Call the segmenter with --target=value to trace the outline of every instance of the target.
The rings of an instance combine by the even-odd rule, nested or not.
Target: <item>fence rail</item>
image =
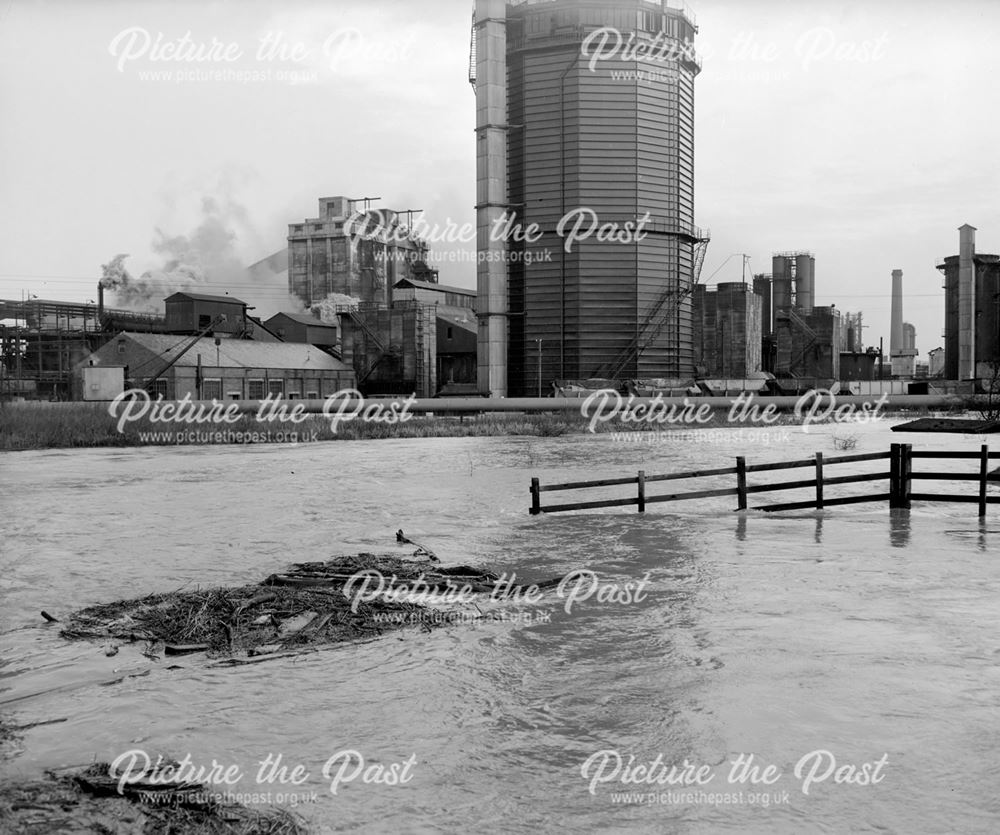
[[[530,480],[531,515],[616,507],[636,506],[641,514],[649,504],[729,496],[737,496],[737,510],[747,510],[749,495],[811,488],[815,491],[813,499],[764,505],[753,508],[770,512],[887,501],[893,508],[909,508],[913,501],[978,503],[979,516],[986,516],[986,505],[1000,503],[1000,496],[987,496],[987,487],[990,480],[1000,478],[989,472],[989,460],[1000,459],[1000,451],[991,452],[986,444],[977,452],[958,451],[948,452],[914,451],[911,444],[892,444],[888,451],[826,457],[819,451],[812,458],[747,466],[745,457],[737,457],[735,466],[665,474],[650,475],[640,470],[636,476],[542,485],[537,477]],[[542,493],[614,487],[636,485],[635,496],[541,505]],[[736,475],[736,486],[665,494],[647,495],[647,486],[653,483],[717,477]],[[912,492],[913,480],[958,481],[975,481],[979,487],[976,495],[964,495]],[[938,471],[913,472],[914,459],[977,460],[980,465],[977,473],[953,473]],[[824,487],[887,480],[889,490],[853,496],[826,498]],[[811,467],[815,472],[811,478],[748,485],[747,474],[771,472]],[[826,467],[844,464],[875,461],[889,459],[889,471],[832,476],[826,475]]]

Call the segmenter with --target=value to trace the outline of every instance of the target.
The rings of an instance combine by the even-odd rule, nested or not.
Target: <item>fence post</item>
[[[639,470],[638,473],[638,513],[644,513],[645,509],[645,474],[643,470]]]
[[[540,487],[538,478],[532,478],[530,489],[532,500],[530,515],[538,515],[540,512]]]
[[[823,459],[823,452],[815,452],[816,483],[816,507],[821,510],[824,506]]]
[[[912,444],[905,444],[901,446],[900,459],[900,498],[901,502],[900,507],[910,509],[911,505],[912,463]]]
[[[890,451],[890,497],[889,502],[890,508],[895,508],[900,507],[899,501],[900,489],[900,478],[901,444],[891,444]]]
[[[747,506],[747,490],[746,467],[746,458],[741,456],[736,458],[737,476],[738,504],[738,510],[746,510]]]
[[[978,516],[983,519],[986,515],[986,504],[989,460],[989,447],[985,443],[981,448],[979,486]]]

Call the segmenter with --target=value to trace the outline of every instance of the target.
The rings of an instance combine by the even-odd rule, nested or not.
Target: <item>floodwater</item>
[[[979,449],[978,436],[893,435],[883,424],[770,431],[768,436],[632,445],[601,436],[352,442],[294,446],[40,451],[0,457],[3,540],[0,624],[0,706],[19,724],[66,718],[25,732],[22,749],[0,763],[0,780],[35,775],[47,768],[114,759],[131,748],[189,758],[193,764],[237,766],[243,778],[227,791],[292,795],[316,831],[505,832],[993,832],[1000,822],[1000,508],[980,524],[973,505],[915,505],[909,514],[870,504],[785,514],[735,513],[733,498],[651,505],[644,516],[627,509],[529,517],[529,477],[544,483],[730,465],[739,453],[753,463],[835,453],[834,437],[854,436],[858,452],[877,452],[900,440],[922,449]],[[214,668],[198,657],[152,662],[128,646],[112,659],[90,643],[67,643],[38,616],[42,608],[57,615],[91,604],[185,587],[255,582],[290,563],[367,550],[392,550],[397,527],[453,563],[475,563],[531,581],[591,569],[602,584],[646,583],[640,600],[567,602],[553,594],[534,604],[503,604],[533,620],[407,630],[367,643],[239,668]],[[601,750],[639,764],[701,766],[704,786],[625,781],[609,753],[605,770],[582,766]],[[323,765],[346,749],[406,776],[404,786],[342,781],[334,795]],[[256,779],[260,761],[277,757],[304,776],[300,786]],[[772,783],[739,782],[729,763],[750,756]],[[870,488],[871,484],[828,488],[827,497]],[[150,673],[101,686],[117,673]],[[887,461],[846,467],[886,469]]]

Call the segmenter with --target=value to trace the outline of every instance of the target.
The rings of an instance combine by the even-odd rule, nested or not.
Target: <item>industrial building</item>
[[[752,290],[762,298],[762,327],[763,333],[762,368],[776,376],[780,390],[795,391],[813,386],[827,386],[840,379],[840,364],[844,341],[844,322],[835,306],[815,307],[815,256],[806,250],[774,253],[772,260],[772,273],[755,275]]]
[[[267,329],[285,342],[310,344],[329,349],[334,353],[339,353],[341,343],[339,322],[325,322],[311,314],[287,313],[282,312],[273,316],[264,323]]]
[[[336,330],[341,359],[355,370],[357,385],[364,394],[415,394],[433,398],[444,385],[467,386],[475,382],[476,346],[470,344],[466,331],[476,328],[475,291],[439,284],[438,271],[427,266],[428,246],[411,232],[413,210],[397,211],[372,208],[373,198],[332,197],[319,199],[319,217],[288,226],[288,288],[291,295]],[[318,327],[303,314],[280,314],[267,322],[270,328],[291,335],[291,339],[315,343]],[[300,332],[306,326],[311,337]]]
[[[691,294],[698,277],[709,235],[694,225],[694,81],[701,68],[693,49],[697,25],[688,8],[643,0],[476,0],[471,71],[477,104],[479,391],[500,396],[550,390],[552,381],[594,378],[691,378],[695,361]],[[586,56],[589,35],[608,26],[637,42],[638,52],[657,53],[655,62],[621,51],[597,61]],[[595,234],[570,243],[566,223],[586,220],[592,227],[639,232],[613,241]],[[516,229],[537,229],[535,241],[494,234],[508,219]]]
[[[1000,362],[1000,256],[975,253],[975,228],[967,224],[959,228],[960,238],[959,255],[947,256],[937,268],[944,274],[943,286],[945,293],[944,377],[948,379],[967,380],[992,380],[995,375],[996,364]]]
[[[166,326],[165,317],[103,307],[103,296],[96,302],[79,303],[31,298],[19,301],[0,299],[0,399],[22,398],[52,400],[69,400],[74,396],[74,368],[91,353],[105,343],[115,328],[147,332],[165,332]]]
[[[763,298],[755,292],[751,284],[743,282],[719,283],[714,289],[699,285],[694,288],[693,303],[694,363],[698,378],[744,380],[760,375],[763,338]]]
[[[371,208],[372,198],[353,199],[338,196],[319,199],[319,216],[288,225],[288,291],[307,308],[322,302],[332,295],[352,298],[361,302],[392,305],[392,289],[399,280],[410,278],[436,281],[436,271],[426,265],[427,243],[410,233],[404,219],[414,211],[401,212]]]
[[[177,399],[260,400],[269,395],[289,399],[310,399],[323,398],[354,385],[354,372],[341,361],[313,346],[216,337],[193,338],[181,335],[123,332],[93,353],[79,369],[81,386],[85,367],[122,367],[125,388],[145,388],[153,395],[161,395],[166,399]]]
[[[89,398],[89,387],[83,382],[90,368],[122,368],[121,381],[125,388],[143,388],[166,399],[262,399],[269,395],[293,399],[325,397],[344,388],[354,388],[355,376],[351,368],[330,352],[309,344],[299,344],[287,339],[247,315],[248,303],[234,297],[178,292],[166,298],[161,333],[120,332],[76,365],[75,397]]]

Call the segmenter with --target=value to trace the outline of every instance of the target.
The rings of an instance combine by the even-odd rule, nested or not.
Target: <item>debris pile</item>
[[[294,564],[284,573],[271,575],[258,585],[174,592],[92,606],[70,615],[60,633],[68,639],[132,642],[145,641],[147,657],[203,652],[214,658],[264,660],[318,647],[373,637],[413,622],[428,630],[443,621],[412,616],[426,608],[391,592],[412,584],[429,594],[462,591],[489,594],[497,589],[498,575],[468,566],[443,567],[438,563],[404,559],[394,555],[363,553],[320,562]],[[386,595],[351,596],[348,584],[368,571]],[[416,553],[425,559],[436,558],[422,546]],[[539,589],[552,587],[557,580],[538,584]]]
[[[0,816],[4,831],[31,833],[72,832],[136,833],[159,833],[178,832],[211,835],[299,835],[308,831],[297,816],[283,809],[255,810],[216,799],[214,794],[202,784],[166,784],[154,771],[122,786],[119,793],[119,781],[113,777],[108,763],[99,763],[72,774],[46,773],[45,779],[8,783],[0,787]]]

